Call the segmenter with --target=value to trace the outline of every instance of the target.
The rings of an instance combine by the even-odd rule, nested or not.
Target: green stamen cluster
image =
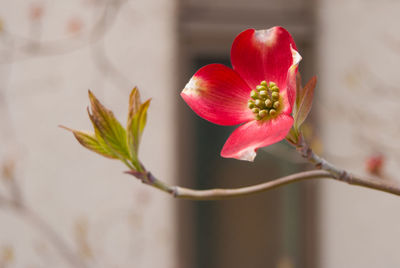
[[[266,81],[262,81],[255,89],[251,91],[250,95],[251,99],[248,102],[248,108],[252,110],[255,115],[255,119],[258,120],[273,117],[277,114],[280,107],[280,100],[279,89],[277,85],[273,82],[267,83]]]

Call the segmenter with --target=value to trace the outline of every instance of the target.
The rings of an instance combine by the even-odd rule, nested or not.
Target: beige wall
[[[317,8],[319,19],[318,29],[319,45],[318,59],[319,67],[318,103],[316,107],[320,121],[320,133],[324,144],[325,154],[332,162],[364,175],[365,159],[375,152],[382,152],[386,157],[385,176],[398,179],[400,143],[398,139],[400,128],[398,123],[400,87],[398,62],[400,58],[400,20],[398,14],[400,3],[396,1],[336,1],[322,0]],[[323,182],[320,194],[321,201],[320,210],[321,227],[320,231],[321,253],[321,267],[327,268],[348,267],[400,267],[400,257],[397,250],[400,239],[400,199],[396,196],[334,182]]]
[[[76,0],[70,1],[15,1],[0,0],[0,16],[4,29],[0,36],[0,139],[1,161],[10,158],[15,160],[18,182],[26,198],[26,202],[50,224],[83,258],[96,267],[175,267],[175,246],[174,201],[169,196],[143,185],[133,178],[122,173],[126,168],[119,162],[105,159],[80,147],[71,134],[57,127],[58,123],[81,130],[91,128],[86,112],[88,103],[87,92],[89,88],[109,107],[113,109],[122,123],[126,121],[128,94],[134,85],[139,86],[143,99],[153,97],[140,153],[143,161],[153,173],[169,182],[173,182],[175,171],[174,139],[175,135],[173,103],[178,96],[174,83],[175,48],[175,2],[168,0],[145,1],[127,1],[118,8],[117,1]],[[10,210],[0,209],[0,252],[13,252],[12,267],[68,267],[48,241],[36,228]],[[36,20],[29,17],[33,2],[43,7],[43,16]],[[85,230],[92,257],[83,249]],[[28,38],[43,42],[43,46],[32,45]],[[76,230],[80,230],[80,238],[76,239]],[[2,193],[8,189],[2,184]],[[100,19],[104,24],[96,24]]]
[[[91,127],[85,111],[88,104],[87,91],[88,87],[125,122],[128,94],[133,85],[138,85],[144,98],[153,98],[141,151],[143,161],[153,173],[172,183],[175,175],[175,148],[174,105],[178,98],[174,71],[176,62],[175,43],[175,2],[168,0],[145,1],[128,1],[119,7],[101,0],[43,1],[33,2],[44,8],[41,19],[30,19],[31,2],[20,0],[0,0],[0,17],[3,27],[0,38],[0,159],[2,163],[8,159],[16,161],[17,182],[24,194],[27,204],[43,217],[88,263],[98,267],[176,267],[174,202],[170,197],[145,186],[121,172],[126,168],[120,163],[102,158],[80,147],[70,134],[58,128],[58,123],[85,130]],[[319,19],[317,27],[318,45],[318,98],[314,110],[320,121],[320,131],[326,156],[330,161],[356,172],[364,173],[365,158],[378,151],[384,153],[387,158],[385,176],[396,177],[399,152],[397,115],[399,111],[398,101],[398,60],[400,56],[400,43],[398,11],[400,4],[395,1],[337,1],[321,0],[317,8]],[[397,267],[400,263],[397,246],[400,239],[399,218],[400,199],[386,194],[349,186],[335,182],[323,182],[321,187],[320,220],[321,268],[348,267]],[[59,256],[47,238],[31,224],[4,206],[0,211],[0,265],[10,248],[14,257],[8,260],[11,267],[68,267],[63,258]],[[4,180],[0,188],[0,193],[8,194]],[[44,42],[38,46],[29,40]],[[105,21],[106,28],[96,21]],[[86,241],[90,250],[84,249]]]

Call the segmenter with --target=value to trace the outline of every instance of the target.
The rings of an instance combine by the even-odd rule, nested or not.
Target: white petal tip
[[[297,67],[297,66],[302,59],[301,55],[298,52],[298,51],[292,48],[292,44],[291,46],[291,48],[292,56],[293,60],[291,68],[293,67]]]
[[[252,150],[251,152],[247,152],[240,157],[240,160],[243,160],[253,162],[256,156],[256,153]]]
[[[239,153],[233,156],[224,156],[222,157],[234,158],[239,160],[250,161],[248,162],[253,162],[256,156],[256,151],[255,153],[254,149],[247,149],[247,150],[239,152]]]
[[[257,40],[265,45],[270,46],[271,46],[276,43],[277,37],[275,29],[277,28],[269,28],[271,29],[259,30],[255,31],[255,36],[256,40]]]
[[[182,90],[182,94],[191,95],[193,94],[198,95],[200,90],[201,90],[200,83],[200,82],[197,78],[193,77],[189,80],[189,82],[184,86],[186,87]]]

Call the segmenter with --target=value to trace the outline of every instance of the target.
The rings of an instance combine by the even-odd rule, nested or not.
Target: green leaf
[[[106,150],[108,154],[113,155],[114,155],[115,158],[119,158],[118,154],[115,153],[114,150],[109,148],[109,147],[102,137],[98,128],[94,122],[91,114],[90,113],[89,108],[87,108],[87,110],[88,114],[93,126],[96,138],[100,145]]]
[[[303,97],[303,93],[302,80],[300,72],[297,72],[296,79],[296,99],[293,110],[294,112],[294,117],[296,112],[297,114],[297,110],[299,106],[300,101]]]
[[[131,92],[129,98],[128,119],[129,118],[136,114],[139,109],[141,103],[140,100],[140,95],[139,91],[136,86]]]
[[[127,125],[127,142],[130,155],[132,160],[132,164],[139,170],[142,168],[138,160],[138,153],[140,141],[146,122],[147,116],[147,110],[151,101],[149,100],[142,104],[140,100],[140,95],[138,90],[135,86],[130,95],[129,102],[128,118]]]
[[[80,144],[86,148],[108,158],[118,158],[113,154],[102,144],[98,141],[95,134],[87,132],[70,129],[66,127],[62,126],[59,126],[69,131],[71,131]]]
[[[137,158],[137,144],[138,144],[136,131],[132,130],[134,129],[134,124],[136,124],[134,117],[138,111],[140,107],[141,104],[140,99],[140,95],[138,90],[136,87],[131,91],[129,99],[128,115],[127,126],[127,138],[128,148],[130,152],[131,158],[136,160]]]
[[[151,101],[150,99],[148,100],[142,104],[140,104],[135,114],[131,113],[129,113],[128,121],[127,126],[127,130],[128,146],[131,153],[132,158],[137,158],[138,151],[141,137],[145,126],[146,125],[147,115],[147,111]]]
[[[89,93],[89,97],[91,104],[91,113],[88,108],[88,113],[94,127],[97,140],[98,140],[101,145],[106,147],[110,152],[122,160],[126,159],[130,159],[130,157],[126,139],[126,131],[118,121],[112,112],[104,107],[93,94],[90,90]]]
[[[296,104],[294,115],[294,125],[297,130],[300,127],[307,117],[311,109],[314,95],[314,91],[316,84],[317,80],[315,75],[309,81],[304,87],[305,88],[300,88],[300,90],[298,90],[298,96],[296,100]]]
[[[142,133],[147,122],[147,111],[149,107],[151,100],[152,99],[149,99],[141,105],[137,114],[139,129],[139,140],[141,139]]]

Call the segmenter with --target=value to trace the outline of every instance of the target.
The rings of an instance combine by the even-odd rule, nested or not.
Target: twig
[[[3,167],[3,176],[9,187],[10,197],[8,198],[0,194],[0,206],[7,207],[17,214],[25,219],[25,221],[29,223],[45,236],[46,236],[53,245],[59,252],[62,257],[69,263],[70,263],[71,267],[86,268],[87,266],[82,259],[81,260],[72,249],[68,245],[58,233],[42,218],[26,205],[22,192],[16,179],[14,175],[13,166],[12,162],[11,162]]]
[[[95,43],[105,35],[111,27],[117,16],[121,6],[127,2],[127,0],[115,0],[111,1],[105,1],[104,9],[100,17],[89,32],[83,35],[81,35],[79,39],[69,38],[44,42],[35,40],[29,38],[21,37],[10,32],[5,29],[3,30],[2,34],[11,40],[15,44],[23,44],[18,46],[14,45],[14,49],[25,54],[13,58],[12,60],[0,60],[0,63],[10,63],[22,60],[29,59],[30,56],[52,56],[71,52],[91,44]]]
[[[288,184],[300,181],[312,179],[332,179],[348,183],[348,184],[360,186],[385,192],[400,196],[400,183],[396,181],[375,178],[359,177],[335,166],[313,152],[311,148],[305,143],[303,138],[300,138],[300,142],[296,148],[302,155],[302,156],[315,165],[318,170],[306,171],[279,178],[263,183],[245,187],[230,189],[218,189],[198,190],[176,186],[171,186],[154,177],[151,173],[145,170],[142,172],[132,171],[126,172],[139,179],[144,183],[154,187],[160,190],[172,195],[177,198],[196,200],[213,200],[234,198],[253,194],[263,192]]]
[[[368,177],[360,177],[350,173],[343,169],[337,167],[332,164],[323,158],[314,153],[310,147],[305,142],[303,137],[301,136],[299,146],[298,144],[297,149],[302,155],[302,156],[315,165],[316,168],[325,170],[331,173],[333,179],[345,182],[352,185],[356,185],[385,192],[397,195],[400,195],[400,183],[397,181],[388,179],[384,179]]]
[[[267,182],[255,185],[233,189],[221,189],[199,190],[195,190],[176,186],[173,193],[175,197],[180,198],[196,200],[211,200],[226,199],[244,196],[263,192],[288,184],[300,181],[305,180],[313,179],[332,178],[332,176],[329,172],[321,170],[314,170],[312,171],[307,171],[298,173],[283,177]]]
[[[70,267],[86,268],[87,266],[75,253],[62,238],[48,223],[26,206],[19,203],[14,202],[14,200],[9,200],[0,195],[0,204],[5,205],[22,217],[44,235],[46,236],[53,245],[59,252],[62,257],[72,266]]]

